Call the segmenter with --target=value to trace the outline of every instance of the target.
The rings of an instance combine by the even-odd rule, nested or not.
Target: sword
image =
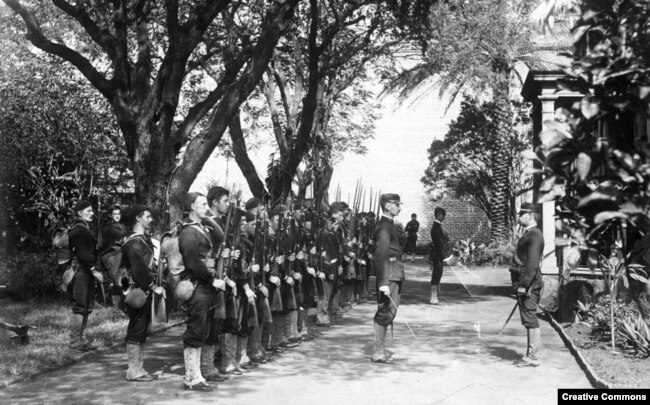
[[[519,299],[517,299],[515,304],[504,324],[498,333],[498,335],[501,335],[503,331],[512,317],[515,311],[519,305]]]
[[[410,331],[416,340],[417,340],[417,336],[414,333],[408,322],[407,323],[406,319],[403,319],[403,320]],[[383,294],[387,296],[396,309],[396,311],[398,306],[397,306],[390,296],[391,295]]]

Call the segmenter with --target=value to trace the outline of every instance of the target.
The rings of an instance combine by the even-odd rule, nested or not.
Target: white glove
[[[241,254],[241,253],[240,249],[236,249],[232,254],[232,257],[236,260],[238,260]]]
[[[225,291],[226,285],[225,280],[215,279],[212,284],[216,289],[221,289],[219,290]]]
[[[272,275],[272,276],[269,277],[269,282],[270,282],[276,285],[276,286],[280,286],[280,279],[277,277]]]
[[[294,279],[290,276],[288,276],[285,280],[285,282],[291,286],[295,285],[294,284]]]
[[[268,273],[270,270],[270,265],[267,263],[265,264],[263,269],[265,273]]]
[[[370,253],[367,254],[367,255],[369,259],[372,259],[373,257],[374,256]]]
[[[389,286],[385,285],[379,287],[379,291],[385,294],[385,295],[389,295],[390,293]]]
[[[260,268],[259,264],[255,264],[251,266],[251,271],[254,273],[259,273]]]
[[[347,244],[347,246],[351,248],[353,245],[353,241],[348,241]]]
[[[296,258],[299,260],[304,260],[305,257],[303,252],[301,251],[300,250],[297,254]]]
[[[162,286],[157,286],[152,289],[153,293],[157,295],[161,295],[164,297],[166,297],[165,290]]]
[[[221,253],[221,257],[225,259],[229,258],[231,253],[229,248],[225,248]]]
[[[296,260],[296,256],[295,253],[291,253],[288,258],[289,262],[294,262]]]
[[[267,299],[269,295],[267,287],[263,286],[261,286],[260,285],[259,290]]]
[[[233,281],[229,279],[226,279],[226,282],[229,287],[234,290],[235,288],[236,290],[236,283]]]
[[[323,280],[327,279],[326,278],[326,274],[324,272],[320,272],[318,275],[318,277],[322,279]]]
[[[322,251],[321,255],[324,259],[325,258],[327,257],[327,253],[326,251]]]
[[[307,267],[307,271],[309,275],[310,274],[313,277],[315,277],[316,273],[315,274],[315,269],[312,267]]]
[[[278,264],[283,264],[284,262],[284,255],[280,255],[276,257],[275,260]]]
[[[96,280],[100,283],[103,283],[103,275],[99,272],[97,270],[93,270],[92,273],[92,274]]]
[[[296,272],[297,273],[295,273],[291,276],[294,280],[299,282],[300,280],[301,282],[302,276],[301,274]]]
[[[352,252],[350,252],[349,255],[351,258],[355,258],[356,257],[356,253]]]
[[[344,267],[340,266],[338,268],[338,273],[340,276],[343,272],[343,268]]]
[[[310,250],[310,254],[316,254],[317,252],[316,248],[315,247],[314,245]]]

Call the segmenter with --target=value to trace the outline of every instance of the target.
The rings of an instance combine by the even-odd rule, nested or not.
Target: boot
[[[287,337],[287,347],[293,347],[297,346],[300,342],[300,338],[297,330],[298,314],[298,310],[292,310],[285,317],[285,337]]]
[[[271,332],[270,343],[269,347],[274,351],[279,352],[283,352],[286,344],[286,339],[284,335],[285,329],[285,323],[286,317],[283,315],[276,314],[278,315],[273,315],[273,321],[271,324]]]
[[[432,285],[431,288],[431,294],[430,303],[431,305],[435,305],[439,304],[438,294],[439,290],[439,285]]]
[[[373,348],[372,363],[392,363],[393,361],[387,354],[385,348],[385,342],[387,331],[387,326],[381,325],[377,323],[374,323],[374,335]]]
[[[143,367],[143,359],[144,349],[143,345],[136,343],[127,343],[127,347],[128,367],[126,375],[126,379],[129,381],[146,382],[153,381],[154,378],[145,371]]]
[[[224,374],[228,374],[241,375],[242,373],[236,365],[237,338],[234,334],[226,333],[223,340],[223,350],[221,366],[220,371]]]
[[[210,384],[208,384],[202,375],[201,370],[203,361],[207,357],[202,356],[202,348],[186,347],[184,350],[185,374],[184,385],[186,389],[200,391],[213,391],[217,386]],[[214,345],[209,354],[212,356],[209,362],[214,369],[213,359],[214,353]]]
[[[70,349],[76,349],[81,350],[82,342],[83,315],[79,314],[72,313],[70,317]]]
[[[226,378],[222,377],[217,369],[214,364],[214,357],[216,349],[215,345],[204,345],[200,350],[199,360],[200,368],[200,373],[205,380],[212,382],[220,382],[225,381]]]
[[[98,347],[94,345],[93,345],[87,341],[85,331],[87,327],[88,319],[89,315],[84,313],[83,318],[81,332],[81,339],[82,345],[80,349],[80,350],[87,351],[93,351],[98,349]]]
[[[527,331],[527,352],[526,356],[521,359],[517,364],[518,367],[535,367],[539,366],[538,353],[540,342],[540,328],[528,328]]]

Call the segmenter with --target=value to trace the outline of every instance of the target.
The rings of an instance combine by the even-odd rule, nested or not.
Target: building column
[[[557,257],[555,253],[556,246],[555,241],[555,201],[548,201],[542,203],[541,221],[540,225],[543,233],[545,243],[541,269],[542,274],[551,275],[559,275],[559,268],[557,265]],[[542,130],[544,130],[544,122],[548,120],[553,120],[555,112],[555,102],[558,96],[552,95],[541,95],[537,98],[541,101],[542,125]]]

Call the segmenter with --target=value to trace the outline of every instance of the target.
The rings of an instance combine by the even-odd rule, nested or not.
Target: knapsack
[[[178,275],[184,271],[184,266],[182,256],[180,252],[178,239],[180,232],[180,227],[178,226],[170,231],[164,233],[161,238],[161,254],[160,261],[164,257],[167,262],[167,266],[170,272],[174,275]]]
[[[85,224],[78,222],[69,227],[60,227],[56,228],[53,234],[52,243],[53,248],[55,252],[57,263],[61,265],[70,263],[72,258],[72,252],[70,247],[69,238],[69,233],[71,229],[78,225],[84,226],[88,227]]]

